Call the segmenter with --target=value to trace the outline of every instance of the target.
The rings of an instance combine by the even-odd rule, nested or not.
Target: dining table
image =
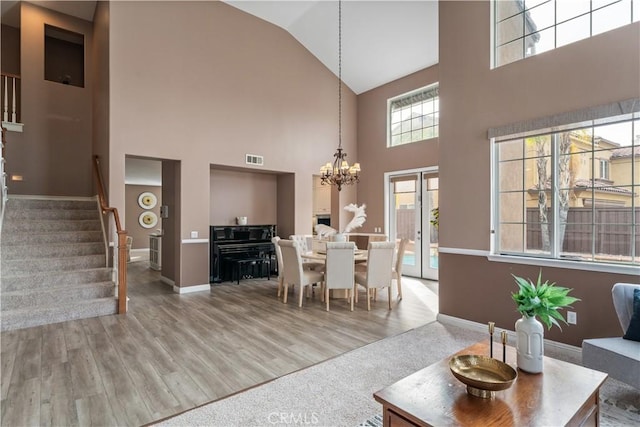
[[[318,261],[322,261],[322,262],[326,261],[326,251],[318,250],[310,251],[301,253],[301,258],[308,260]],[[364,249],[355,249],[354,258],[355,263],[367,261],[368,251]]]

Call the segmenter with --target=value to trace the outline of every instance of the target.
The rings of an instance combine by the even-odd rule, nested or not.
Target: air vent
[[[246,154],[246,164],[256,165],[261,166],[264,164],[264,157],[262,156],[250,154]]]

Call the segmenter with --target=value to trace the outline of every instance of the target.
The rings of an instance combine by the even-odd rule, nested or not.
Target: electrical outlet
[[[570,324],[577,324],[577,313],[572,311],[567,311],[567,323]]]
[[[191,238],[198,238],[198,231],[191,231]]]

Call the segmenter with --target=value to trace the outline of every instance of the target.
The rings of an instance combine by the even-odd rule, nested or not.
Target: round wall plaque
[[[153,193],[149,192],[144,192],[139,195],[138,199],[138,203],[141,208],[146,209],[151,209],[155,207],[157,203],[157,199],[155,195]]]
[[[157,215],[153,212],[148,211],[140,214],[139,219],[139,223],[142,227],[146,228],[150,228],[155,227],[158,221]]]

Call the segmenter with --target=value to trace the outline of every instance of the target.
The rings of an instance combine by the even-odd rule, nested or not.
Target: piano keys
[[[234,261],[239,259],[262,258],[269,260],[271,274],[277,274],[277,263],[275,259],[275,249],[271,240],[276,234],[276,225],[231,225],[229,226],[210,226],[210,283],[217,283],[234,280]],[[270,272],[266,272],[265,277]]]

